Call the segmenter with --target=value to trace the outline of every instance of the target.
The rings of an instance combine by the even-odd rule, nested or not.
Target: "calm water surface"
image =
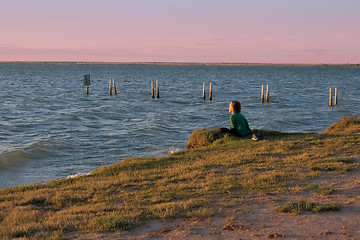
[[[242,102],[242,112],[248,120],[251,128],[257,128],[290,132],[324,131],[327,127],[345,115],[360,113],[360,68],[334,67],[219,66],[173,66],[139,65],[83,64],[0,64],[0,188],[27,184],[61,178],[80,173],[88,173],[102,165],[118,162],[127,157],[138,156],[166,155],[170,152],[183,149],[188,137],[193,130],[203,127],[229,126],[228,103],[235,99]],[[338,106],[328,107],[328,87],[338,87]],[[202,101],[202,83],[205,82],[208,89],[210,80],[213,85],[213,101]],[[260,104],[261,84],[270,84],[270,103]],[[152,99],[150,93],[150,80],[159,80],[160,90],[160,99]],[[118,92],[117,96],[108,96],[108,78],[115,78]],[[86,95],[82,80],[87,72],[91,77],[90,94]]]

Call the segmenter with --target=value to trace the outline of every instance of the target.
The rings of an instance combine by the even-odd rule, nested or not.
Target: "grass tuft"
[[[320,187],[320,185],[317,190],[317,192],[323,195],[328,195],[333,194],[335,190],[331,188],[324,187]]]
[[[360,125],[360,116],[356,115],[351,115],[351,114],[347,117],[344,115],[342,120],[338,121],[326,129],[326,133],[330,133],[349,132],[353,132],[354,130],[358,130],[358,126]]]
[[[214,142],[215,141],[223,137],[224,135],[225,134],[221,133],[219,128],[210,129],[202,128],[201,131],[197,130],[193,131],[192,135],[188,136],[189,140],[186,145],[186,148],[189,149],[197,148],[207,146]]]

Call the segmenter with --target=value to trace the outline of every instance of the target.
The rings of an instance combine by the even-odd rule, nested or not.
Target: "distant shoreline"
[[[295,63],[220,63],[222,62],[217,63],[195,62],[93,62],[71,61],[0,61],[0,64],[61,64],[65,65],[67,64],[90,65],[147,65],[170,66],[268,66],[291,67],[360,67],[360,63],[356,64],[321,64],[323,63],[317,64]]]

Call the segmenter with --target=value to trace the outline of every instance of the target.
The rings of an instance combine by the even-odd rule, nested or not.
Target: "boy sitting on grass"
[[[231,115],[230,120],[230,129],[226,128],[221,128],[221,132],[224,133],[230,133],[236,136],[244,136],[248,135],[251,131],[251,130],[248,123],[246,119],[241,113],[241,105],[239,101],[231,101],[229,105],[229,112],[233,114]]]

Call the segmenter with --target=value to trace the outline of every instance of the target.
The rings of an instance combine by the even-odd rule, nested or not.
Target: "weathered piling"
[[[335,88],[335,94],[334,101],[334,105],[337,105],[337,88]]]
[[[156,80],[156,97],[159,98],[160,97],[159,92],[159,87],[158,80]]]
[[[212,82],[210,82],[209,96],[209,100],[212,101]]]
[[[264,101],[264,86],[262,83],[261,92],[261,103],[265,102]]]
[[[332,106],[332,89],[330,86],[329,91],[329,106]]]
[[[113,77],[112,81],[113,89],[115,95],[117,95],[117,93],[115,84],[115,80]]]
[[[109,95],[112,95],[112,80],[110,77],[109,82]]]
[[[83,77],[83,85],[86,86],[86,94],[89,94],[90,77],[90,74],[85,74]]]
[[[203,82],[203,100],[205,100],[205,82]]]
[[[151,95],[153,99],[154,97],[154,87],[153,80],[151,80]]]
[[[268,102],[269,102],[269,85],[267,85],[266,90],[266,97],[265,101]]]

